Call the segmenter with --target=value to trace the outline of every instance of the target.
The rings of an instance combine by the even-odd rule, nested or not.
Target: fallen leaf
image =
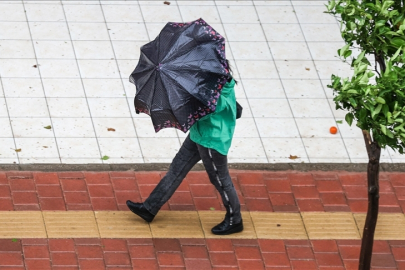
[[[15,152],[21,152],[21,149],[15,149]]]
[[[311,69],[306,67],[305,69],[308,71]]]
[[[43,146],[43,148],[48,148],[48,146]]]
[[[210,210],[214,211],[216,209],[214,207],[210,207]]]
[[[37,65],[33,65],[34,68],[37,68]]]
[[[106,130],[111,131],[115,131],[115,129],[113,128],[109,128]]]
[[[104,156],[100,159],[104,160],[108,160],[110,158],[108,156]]]
[[[344,122],[341,120],[337,120],[336,123],[338,124],[342,124]]]
[[[280,227],[282,225],[278,224],[277,223],[277,227]]]
[[[295,159],[300,158],[298,156],[294,155],[290,155],[289,159]]]
[[[52,128],[51,125],[47,125],[49,126],[46,126],[43,128],[47,129],[51,129]]]
[[[11,241],[14,242],[18,242],[18,239],[13,238]]]
[[[166,5],[170,5],[171,3],[168,1],[167,1],[162,2]]]

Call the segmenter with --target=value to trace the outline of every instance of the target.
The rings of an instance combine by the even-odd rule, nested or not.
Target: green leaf
[[[342,124],[344,122],[341,120],[336,120],[337,125],[338,124]]]
[[[363,108],[359,111],[359,120],[364,121],[367,116],[367,109]]]
[[[382,108],[382,110],[385,116],[388,116],[389,110],[389,106],[386,104],[384,104]]]
[[[386,1],[382,1],[384,2],[381,9],[383,11],[385,11],[396,2],[393,1],[385,0]]]
[[[349,57],[352,53],[352,52],[353,51],[349,50],[345,52],[343,56],[345,58]]]
[[[347,93],[352,94],[359,94],[356,90],[352,89],[351,89],[347,91]]]
[[[362,51],[357,58],[353,63],[353,64],[357,64],[361,62],[364,57],[366,52],[364,51]]]
[[[398,56],[402,49],[402,48],[401,46],[391,58],[390,61],[394,61]]]
[[[397,47],[405,46],[405,41],[404,39],[399,37],[394,37],[396,38],[391,39],[391,44]]]
[[[392,132],[391,132],[388,128],[386,132],[388,133],[386,135],[390,138],[394,138],[394,136]]]
[[[402,15],[398,17],[393,23],[393,25],[396,25],[401,22],[404,17],[404,15]]]
[[[344,46],[340,49],[338,51],[339,56],[343,56],[348,49],[349,49],[350,45],[348,44]]]
[[[386,126],[380,124],[380,128],[383,134],[386,135],[387,135],[387,130]]]
[[[357,103],[356,102],[353,98],[349,98],[349,100],[353,107],[357,107]]]
[[[49,126],[46,126],[43,128],[47,129],[51,129],[52,128],[51,125],[47,125]]]
[[[358,74],[362,73],[367,69],[368,65],[366,64],[360,64],[356,67],[355,65],[355,69],[354,76],[356,76]]]
[[[344,10],[344,11],[348,16],[352,16],[355,12],[356,10],[354,5],[352,4],[348,5]]]
[[[333,1],[329,1],[327,6],[327,10],[330,11],[334,8],[336,4],[335,1],[336,0],[331,0]]]
[[[104,160],[108,160],[110,158],[108,156],[104,156],[100,159]]]
[[[376,115],[380,112],[382,108],[382,104],[379,104],[374,111],[373,110],[371,117],[372,115],[372,119],[374,119]]]
[[[376,100],[378,103],[385,104],[386,103],[384,99],[380,97],[377,97]]]
[[[18,239],[14,238],[10,241],[14,242],[18,242]]]
[[[389,31],[384,34],[388,34],[396,36],[400,36],[401,35],[396,32],[390,31]]]
[[[394,128],[395,131],[402,130],[400,131],[404,130],[405,131],[403,128],[405,124],[404,122],[403,124],[399,125],[399,126]]]
[[[367,85],[369,81],[369,77],[368,77],[367,73],[364,73],[364,74],[360,80],[359,84],[362,85]]]
[[[351,126],[353,121],[354,116],[353,115],[352,113],[347,113],[345,117],[346,122]]]
[[[210,210],[213,211],[216,209],[214,207],[210,207]]]
[[[376,28],[378,28],[384,26],[386,22],[386,20],[380,20],[376,22],[375,27]]]

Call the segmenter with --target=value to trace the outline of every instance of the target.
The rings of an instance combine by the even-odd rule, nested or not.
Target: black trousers
[[[169,200],[193,166],[202,159],[203,163],[210,180],[220,194],[224,205],[227,210],[227,216],[230,217],[233,223],[238,223],[241,221],[240,204],[237,194],[230,177],[227,162],[227,156],[221,154],[214,149],[206,148],[194,142],[193,142],[188,135],[183,144],[173,160],[167,173],[161,180],[144,203],[144,207],[151,213],[156,215],[162,206]]]

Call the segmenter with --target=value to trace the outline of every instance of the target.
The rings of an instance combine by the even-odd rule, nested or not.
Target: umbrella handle
[[[139,115],[140,111],[136,109],[135,110],[137,115],[138,113]]]

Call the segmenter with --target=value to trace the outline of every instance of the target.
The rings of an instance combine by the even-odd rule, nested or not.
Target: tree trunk
[[[369,270],[371,266],[372,251],[373,249],[374,234],[377,222],[379,206],[379,163],[380,159],[381,149],[377,143],[372,141],[369,131],[363,130],[363,135],[365,142],[369,159],[368,167],[367,171],[368,189],[368,208],[367,215],[363,231],[362,241],[360,255],[359,266],[359,270]]]

